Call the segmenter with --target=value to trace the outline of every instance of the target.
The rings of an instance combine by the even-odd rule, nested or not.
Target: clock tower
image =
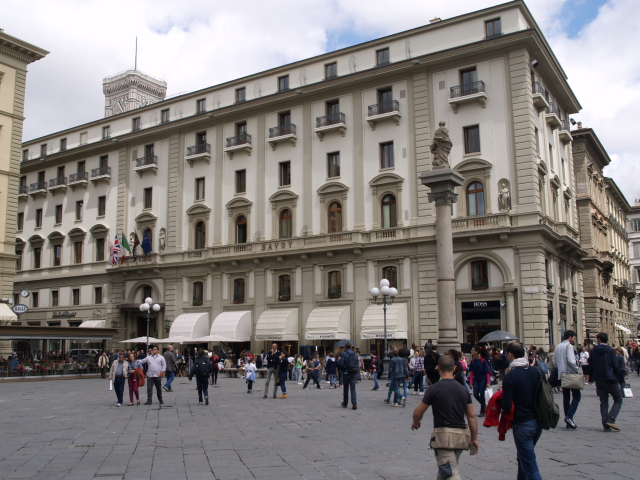
[[[161,101],[166,97],[167,85],[163,80],[159,80],[136,69],[130,69],[107,78],[103,79],[103,92],[105,96],[105,117],[111,116]]]

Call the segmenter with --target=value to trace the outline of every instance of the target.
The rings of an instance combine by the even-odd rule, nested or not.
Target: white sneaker
[[[403,408],[406,407],[406,398],[404,397],[402,397],[402,400],[401,404]]]
[[[394,407],[399,407],[399,404],[397,403],[392,403],[391,406]]]
[[[119,403],[117,403],[116,406],[119,407],[122,405]]]

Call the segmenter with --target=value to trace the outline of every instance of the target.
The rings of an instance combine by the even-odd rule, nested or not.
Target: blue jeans
[[[351,401],[353,406],[357,405],[356,390],[357,374],[352,374],[344,373],[343,377],[344,381],[343,399],[343,403],[347,406],[349,399],[349,392],[351,392]]]
[[[330,383],[331,388],[332,387],[335,385],[336,381],[336,374],[328,374],[328,379]]]
[[[537,420],[530,420],[525,422],[512,425],[514,438],[517,451],[518,469],[517,480],[542,480],[536,460],[535,447],[542,433],[542,429]]]
[[[417,391],[419,387],[420,392],[422,393],[424,392],[423,379],[423,370],[419,370],[421,371],[415,371],[411,380],[411,384],[414,385],[414,391]]]
[[[345,374],[344,371],[340,370],[339,373],[339,385],[342,386],[344,385],[344,378]]]
[[[208,376],[206,377],[196,376],[196,380],[198,392],[199,402],[203,402],[203,395],[208,398],[208,390],[209,380]]]
[[[379,389],[378,374],[377,372],[373,372],[372,375],[374,383],[374,389]]]
[[[485,404],[485,392],[487,385],[486,375],[484,375],[479,379],[474,376],[473,387],[473,394],[476,399],[481,405],[484,410]]]
[[[394,391],[394,403],[398,403],[401,399],[402,398],[402,394],[400,392],[400,387],[403,382],[406,387],[406,380],[402,378],[392,378],[392,383]]]
[[[563,405],[565,416],[565,418],[572,420],[577,410],[579,403],[581,399],[581,390],[577,389],[562,389],[563,397]]]
[[[113,381],[114,385],[114,389],[116,393],[117,397],[117,403],[122,404],[123,402],[123,395],[125,382],[125,378],[123,377],[116,377]]]
[[[279,376],[279,386],[283,394],[286,394],[286,388],[285,383],[287,379],[288,375],[288,372],[281,372]]]
[[[166,381],[164,386],[170,391],[172,390],[171,385],[172,381],[174,380],[175,374],[173,371],[166,371],[165,373],[166,377]]]

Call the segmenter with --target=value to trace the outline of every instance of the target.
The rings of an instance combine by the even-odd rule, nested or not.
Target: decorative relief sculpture
[[[410,45],[410,41],[407,40],[405,44],[405,49],[406,59],[411,58],[411,52]]]
[[[300,86],[304,86],[307,85],[306,69],[304,68],[300,70],[299,77]]]
[[[179,104],[175,106],[174,111],[174,116],[177,120],[178,119],[182,118],[183,114],[182,111],[183,109],[182,104]]]
[[[349,59],[349,63],[350,73],[355,73],[356,71],[356,59],[355,55],[352,55]]]
[[[501,212],[508,211],[511,209],[511,200],[510,191],[505,181],[503,181],[499,192],[498,198],[499,204],[499,208]]]
[[[158,236],[159,244],[159,248],[160,252],[164,252],[164,251],[166,247],[166,229],[162,228],[159,233],[159,238]]]
[[[448,130],[445,126],[447,122],[441,121],[434,135],[433,142],[430,147],[430,149],[434,157],[432,164],[433,166],[433,170],[440,169],[450,168],[448,157],[452,147],[452,143],[449,136]]]

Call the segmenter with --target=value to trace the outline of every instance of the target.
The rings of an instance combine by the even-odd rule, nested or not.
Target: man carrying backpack
[[[208,389],[208,382],[211,371],[211,365],[209,360],[206,356],[203,349],[198,349],[197,357],[193,364],[188,377],[190,382],[195,374],[198,388],[199,405],[203,405],[203,392],[204,394],[205,404],[209,406]]]
[[[343,391],[343,401],[341,404],[343,408],[347,408],[349,399],[349,390],[351,394],[352,409],[357,410],[356,385],[359,369],[359,359],[350,342],[346,342],[345,346],[345,350],[341,355],[339,367],[343,373],[344,390]]]
[[[514,405],[513,435],[517,451],[518,469],[517,479],[542,480],[536,460],[535,447],[541,435],[542,427],[539,421],[536,406],[536,402],[538,395],[538,387],[541,381],[541,375],[537,368],[530,366],[522,344],[514,342],[508,345],[507,350],[510,371],[505,376],[503,382],[503,398],[501,404],[502,411],[509,414]]]

